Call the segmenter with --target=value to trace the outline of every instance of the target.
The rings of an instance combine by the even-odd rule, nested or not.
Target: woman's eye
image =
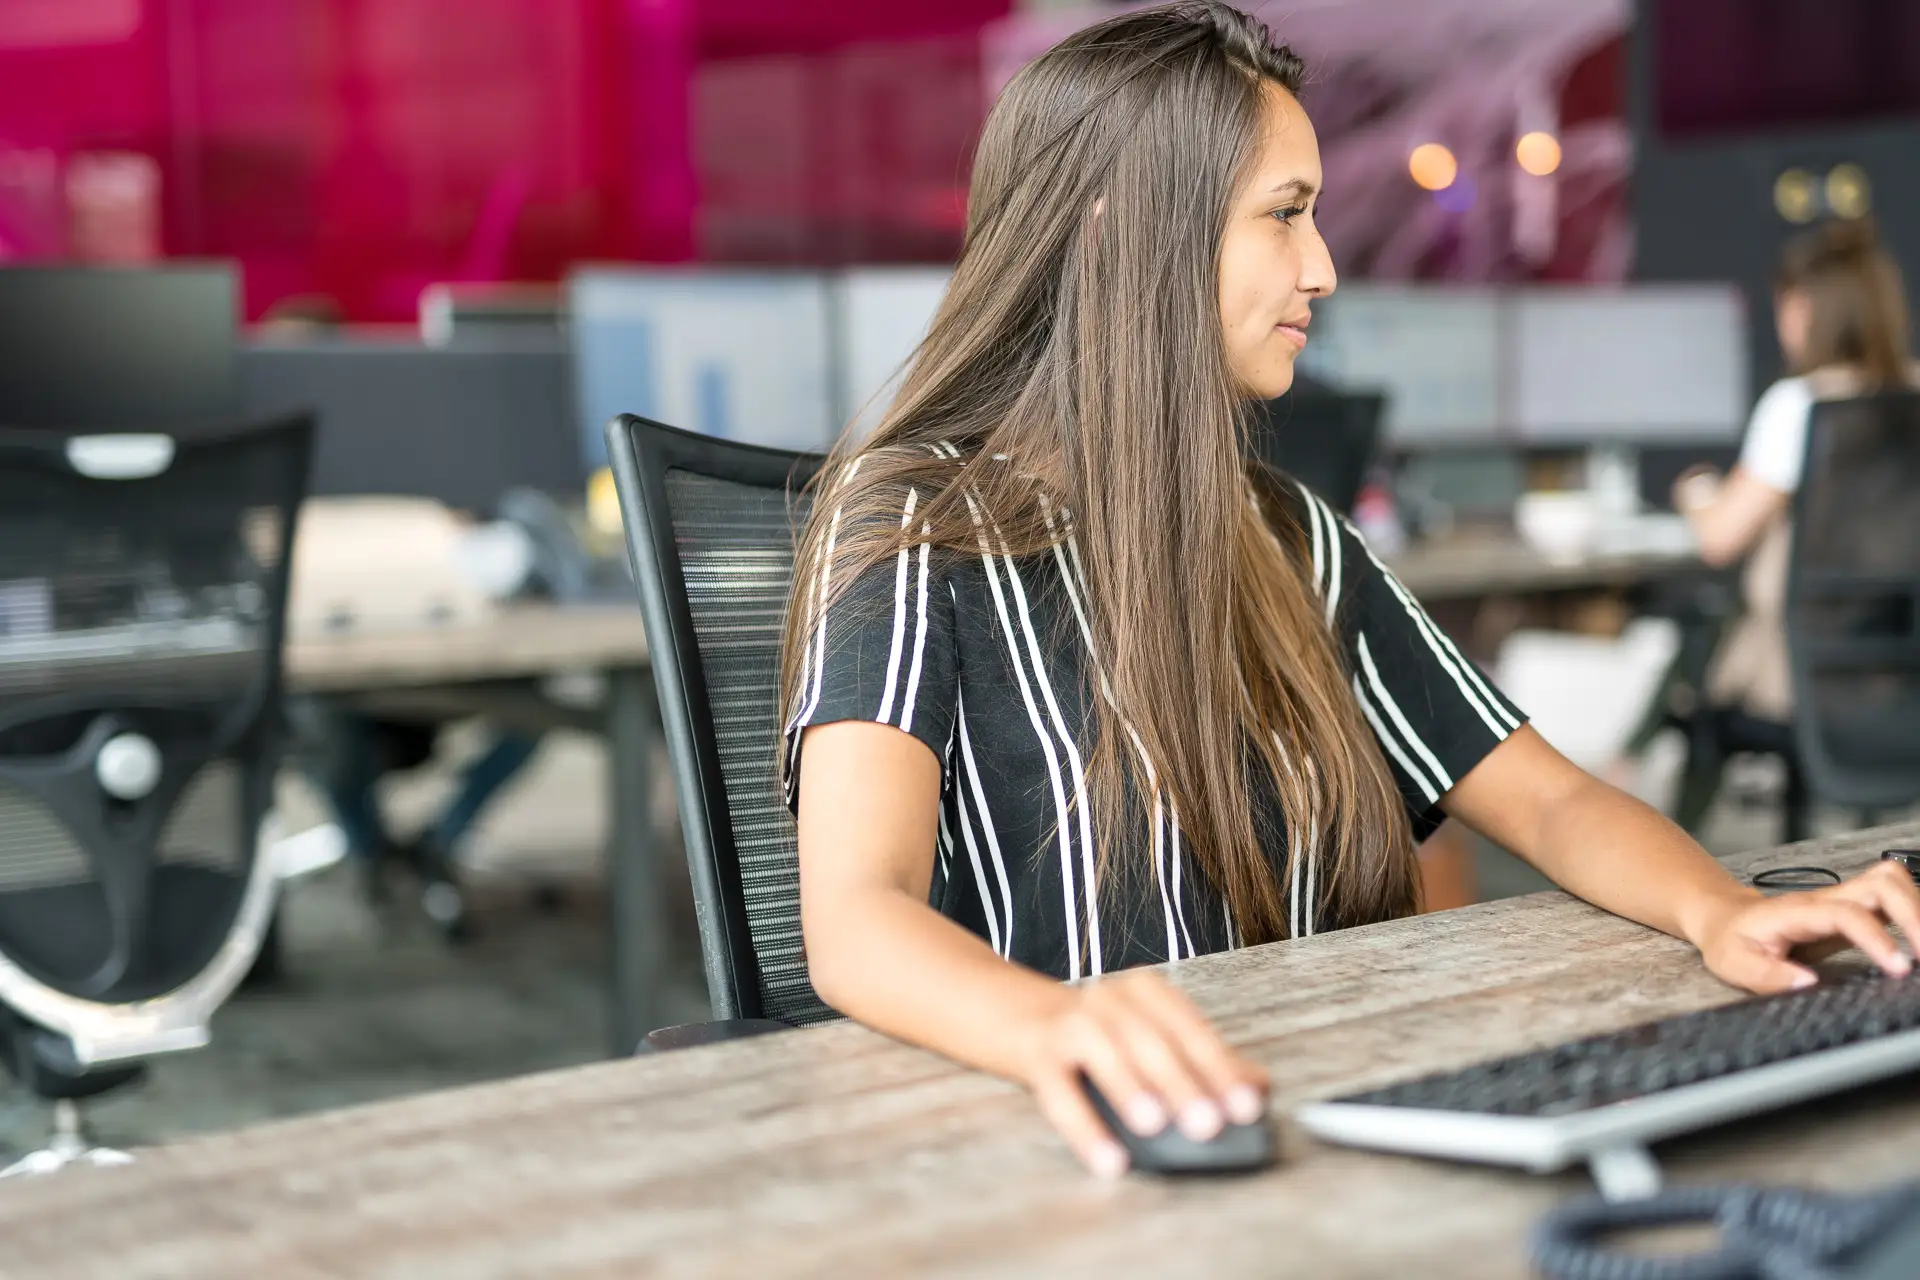
[[[1290,224],[1292,220],[1306,212],[1305,206],[1292,206],[1282,209],[1272,211],[1271,215],[1274,219],[1283,224]]]

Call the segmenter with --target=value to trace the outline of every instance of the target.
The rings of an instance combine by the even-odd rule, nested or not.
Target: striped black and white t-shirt
[[[797,807],[803,729],[852,719],[888,724],[918,737],[939,757],[943,781],[930,902],[1012,961],[1066,979],[1230,949],[1237,943],[1224,903],[1184,855],[1181,827],[1158,801],[1145,809],[1136,838],[1120,833],[1118,855],[1152,872],[1126,877],[1121,892],[1100,892],[1093,821],[1078,798],[1087,785],[1086,734],[1094,688],[1076,547],[1070,538],[1041,556],[937,557],[918,546],[875,568],[837,597],[829,617],[814,617],[797,703],[787,717],[788,802]],[[1419,839],[1439,825],[1438,799],[1521,724],[1522,717],[1461,654],[1347,523],[1309,490],[1288,484],[1294,516],[1309,534],[1315,583],[1338,638],[1356,699],[1393,772]],[[1312,853],[1292,861],[1281,847],[1271,851],[1276,874],[1288,877],[1290,932],[1302,937],[1332,924],[1320,905]],[[1254,800],[1270,818],[1280,812],[1273,784],[1256,776]]]

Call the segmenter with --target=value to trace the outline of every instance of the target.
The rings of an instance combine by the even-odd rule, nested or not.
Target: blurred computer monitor
[[[510,349],[435,349],[409,343],[372,342],[345,337],[309,342],[264,342],[248,347],[242,360],[247,414],[254,417],[310,407],[319,413],[310,490],[314,495],[387,494],[430,497],[456,508],[491,515],[507,490],[524,486],[559,495],[578,495],[582,487],[567,349],[559,343]]]
[[[878,267],[847,270],[834,280],[832,288],[837,321],[835,351],[836,390],[841,398],[835,420],[847,424],[861,436],[878,424],[897,391],[904,367],[924,338],[951,279],[951,269],[944,267]]]
[[[1250,448],[1256,458],[1296,478],[1342,513],[1351,513],[1376,453],[1387,399],[1383,394],[1296,390],[1277,399],[1257,403],[1250,426]]]
[[[1732,439],[1746,417],[1748,385],[1747,317],[1739,291],[1724,285],[1639,285],[1623,289],[1576,286],[1532,288],[1516,292],[1512,300],[1513,424],[1522,439],[1539,442],[1606,439],[1632,441]]]
[[[605,465],[604,424],[617,413],[630,412],[680,428],[724,438],[789,449],[824,450],[839,427],[831,379],[827,283],[821,275],[795,272],[658,268],[596,268],[574,274],[568,290],[581,459],[590,471]]]
[[[0,427],[105,431],[175,430],[234,420],[241,406],[237,365],[238,277],[230,264],[156,267],[12,266],[0,267]]]
[[[1383,427],[1386,439],[1398,445],[1490,439],[1502,429],[1502,294],[1488,288],[1354,283],[1342,285],[1334,295],[1315,306],[1308,347],[1300,359],[1303,370],[1335,385],[1378,388],[1388,396]]]

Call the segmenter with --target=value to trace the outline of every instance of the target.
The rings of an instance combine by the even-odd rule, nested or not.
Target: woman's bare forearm
[[[1570,764],[1529,726],[1523,726],[1456,785],[1444,801],[1447,811],[1526,860],[1566,890],[1606,910],[1697,944],[1720,920],[1761,898],[1757,890],[1740,884],[1682,829],[1643,803]]]
[[[1597,906],[1697,944],[1720,919],[1763,897],[1759,891],[1739,883],[1679,827],[1640,801],[1594,778],[1585,785],[1571,789],[1544,814],[1528,859],[1563,888]]]
[[[1037,1034],[1071,1000],[1068,989],[1052,979],[1001,958],[986,942],[906,893],[888,886],[840,886],[827,901],[806,904],[805,925],[811,979],[821,997],[842,1013],[888,1035],[1009,1079],[1024,1079]]]

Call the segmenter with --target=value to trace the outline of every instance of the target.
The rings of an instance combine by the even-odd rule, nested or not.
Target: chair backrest
[[[801,935],[797,851],[777,772],[781,727],[777,687],[780,643],[793,573],[795,541],[809,504],[803,489],[823,464],[820,455],[789,453],[687,433],[622,414],[607,426],[609,460],[618,486],[678,792],[713,1013],[718,1018],[769,1018],[801,1026],[834,1018],[809,985]]]
[[[277,763],[287,567],[312,437],[310,420],[302,416],[254,427],[204,432],[193,438],[0,432],[0,999],[32,1021],[69,1037],[83,1065],[204,1043],[206,1017],[246,972],[266,924],[274,882],[256,852]]]
[[[1378,446],[1385,399],[1383,394],[1301,390],[1255,406],[1248,448],[1255,458],[1299,480],[1342,513],[1351,513]]]
[[[1885,807],[1920,800],[1920,392],[1896,391],[1816,404],[1810,422],[1802,479],[1793,507],[1794,530],[1786,602],[1787,637],[1795,692],[1795,737],[1813,793],[1835,803]]]

